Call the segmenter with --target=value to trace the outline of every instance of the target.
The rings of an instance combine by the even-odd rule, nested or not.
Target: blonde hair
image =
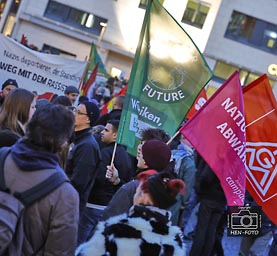
[[[25,135],[25,129],[24,125],[28,122],[29,116],[30,107],[34,99],[34,94],[27,90],[22,88],[18,88],[11,91],[6,97],[0,113],[0,129],[8,128],[9,129],[21,137]]]

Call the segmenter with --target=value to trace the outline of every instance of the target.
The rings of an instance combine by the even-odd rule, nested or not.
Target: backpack
[[[178,179],[183,179],[182,166],[182,164],[184,164],[185,169],[186,168],[191,168],[189,167],[194,166],[194,159],[193,155],[192,155],[188,153],[184,153],[180,150],[179,149],[175,149],[171,151],[172,155],[171,158],[174,159],[175,162],[174,171]],[[183,163],[183,162],[186,158],[186,161]]]
[[[0,255],[6,255],[17,256],[22,255],[23,244],[24,240],[24,233],[23,222],[24,212],[25,208],[31,205],[36,201],[42,198],[60,186],[60,185],[68,180],[61,168],[57,168],[57,172],[51,175],[40,183],[29,189],[25,191],[20,193],[16,192],[12,195],[9,190],[6,186],[4,178],[4,161],[10,152],[9,146],[4,148],[0,149]],[[33,254],[34,255],[40,250],[42,249],[45,243],[44,243],[38,251]]]

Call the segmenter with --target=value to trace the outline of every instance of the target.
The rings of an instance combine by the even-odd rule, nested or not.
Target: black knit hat
[[[14,87],[18,88],[18,84],[17,84],[16,80],[12,79],[9,79],[5,81],[2,85],[2,91],[6,86],[11,85],[16,86]]]
[[[152,139],[145,142],[142,146],[142,152],[145,163],[149,168],[154,169],[158,171],[160,171],[164,170],[167,166],[170,160],[171,156],[171,151],[169,146],[165,143],[161,141],[156,139]]]
[[[79,94],[79,90],[74,86],[67,86],[65,90],[64,94],[75,93]]]
[[[95,123],[98,119],[100,115],[100,111],[98,106],[97,105],[93,103],[88,101],[83,101],[85,102],[79,103],[85,105],[88,117],[89,117],[90,121],[90,126],[93,127]]]
[[[167,209],[171,206],[177,202],[176,197],[176,196],[170,194],[170,192],[168,188],[168,182],[172,179],[174,179],[174,175],[168,172],[160,172],[162,173],[155,174],[149,177],[147,180],[149,191],[151,195],[158,207],[163,209]]]

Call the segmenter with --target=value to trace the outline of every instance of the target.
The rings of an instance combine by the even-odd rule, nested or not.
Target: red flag
[[[55,94],[51,92],[47,92],[42,94],[41,94],[37,96],[37,99],[43,99],[41,98],[46,99],[49,101],[53,100],[52,99]]]
[[[124,87],[111,99],[103,106],[101,110],[101,114],[103,115],[107,113],[108,113],[109,110],[112,110],[113,104],[114,101],[116,97],[123,95],[126,95],[127,87],[126,85],[125,87]]]
[[[244,111],[242,91],[238,72],[235,72],[212,96],[205,104],[180,130],[180,131],[191,143],[215,173],[219,179],[227,200],[228,206],[240,206],[244,204],[245,188],[245,128]]]
[[[82,89],[82,95],[88,96],[87,95],[88,93],[91,86],[92,86],[96,79],[98,68],[98,63],[97,63],[94,68],[91,74],[90,75],[90,76],[86,83],[83,85],[81,91]]]
[[[20,44],[27,45],[27,41],[28,43],[27,38],[23,33],[20,41]]]
[[[251,195],[266,214],[276,225],[277,223],[277,179],[276,175],[277,171],[277,135],[276,131],[277,123],[277,104],[268,80],[267,76],[263,75],[243,89],[245,109],[246,131],[246,158],[246,176],[247,180],[246,185],[247,189]]]
[[[186,116],[187,119],[190,119],[202,106],[206,103],[207,99],[206,91],[204,87],[198,96],[190,110]]]

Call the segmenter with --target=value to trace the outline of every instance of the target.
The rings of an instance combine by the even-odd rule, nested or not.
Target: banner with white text
[[[238,72],[235,72],[198,111],[180,130],[180,131],[191,143],[215,173],[219,179],[227,200],[228,206],[244,206],[246,175],[246,171],[245,164],[246,160],[245,137],[245,129],[244,106],[243,102],[242,89]]]
[[[212,77],[212,72],[202,54],[189,36],[172,16],[164,8],[158,0],[149,0],[143,24],[126,94],[117,138],[117,142],[126,146],[129,153],[135,156],[137,147],[141,139],[141,132],[147,128],[159,128],[164,130],[171,136],[176,132],[198,95],[202,89]]]

